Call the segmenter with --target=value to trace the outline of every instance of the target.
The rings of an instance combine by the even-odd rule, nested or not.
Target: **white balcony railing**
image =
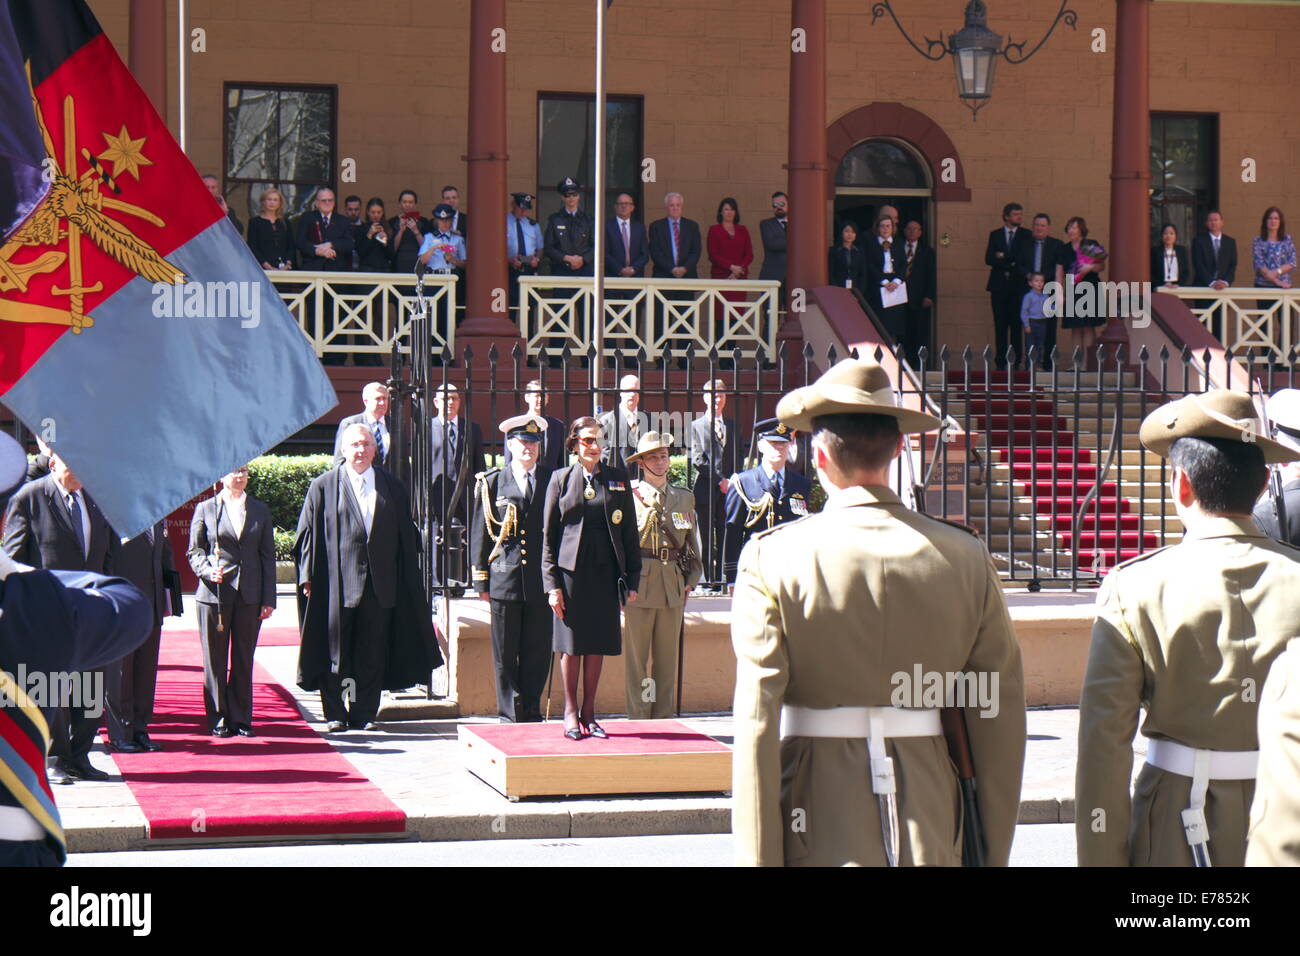
[[[1290,349],[1298,342],[1297,329],[1300,324],[1300,289],[1232,287],[1221,290],[1199,287],[1155,288],[1182,299],[1208,331],[1213,333],[1217,322],[1221,332],[1221,342],[1237,351],[1249,348],[1270,350],[1275,359],[1285,359]]]
[[[774,356],[779,318],[779,283],[773,280],[717,280],[606,278],[604,347],[631,355],[643,351],[653,361],[668,351],[689,348],[707,351],[716,346],[720,353],[730,355],[733,348],[752,358],[761,347],[767,356]],[[531,355],[544,348],[554,352],[566,347],[585,353],[594,338],[592,318],[593,278],[527,276],[520,278],[519,329]],[[741,301],[729,301],[727,294],[743,297]]]
[[[283,271],[267,273],[319,357],[329,354],[374,354],[384,357],[391,355],[394,339],[405,339],[408,332],[416,282],[414,274]],[[457,294],[455,275],[425,275],[424,289],[432,317],[431,340],[435,352],[454,347],[455,317]]]

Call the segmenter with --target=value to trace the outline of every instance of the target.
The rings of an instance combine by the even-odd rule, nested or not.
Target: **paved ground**
[[[282,846],[75,854],[68,861],[69,867],[191,867],[372,866],[393,867],[420,866],[558,867],[625,866],[650,867],[723,867],[732,865],[732,838],[726,834],[618,837],[539,840],[510,840],[407,843],[369,843],[304,846]],[[1019,826],[1010,863],[1018,867],[1072,867],[1076,863],[1073,827],[1068,824]]]
[[[604,837],[727,833],[729,829],[728,799],[718,794],[674,797],[509,801],[463,769],[455,739],[460,722],[484,722],[485,717],[384,723],[378,733],[353,732],[330,741],[408,814],[408,831],[422,841],[543,841],[539,844]],[[1021,813],[1021,823],[1055,824],[1073,821],[1073,787],[1078,711],[1072,708],[1031,710]],[[83,783],[56,789],[73,853],[138,849],[144,847],[145,819],[107,753],[97,746],[91,762],[115,776],[108,783]],[[294,683],[297,647],[259,647],[256,660],[297,696],[300,709],[313,721],[319,722],[319,696],[300,692]],[[729,716],[688,717],[689,725],[729,742],[732,724]],[[284,600],[270,626],[294,626],[290,600]],[[174,622],[179,628],[193,628],[190,617]],[[595,848],[610,846],[602,840]]]

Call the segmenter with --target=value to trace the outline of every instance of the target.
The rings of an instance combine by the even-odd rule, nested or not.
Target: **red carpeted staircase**
[[[1109,441],[1113,405],[1107,406],[1105,390],[1099,392],[1095,373],[1074,393],[1072,375],[1060,374],[1053,394],[1050,376],[1039,374],[1031,383],[1030,372],[991,372],[987,378],[983,371],[948,372],[949,409],[960,424],[979,434],[978,448],[987,436],[989,484],[970,486],[971,519],[1003,568],[1014,567],[1014,578],[1045,576],[1093,575],[1162,544],[1158,517],[1164,506],[1160,486],[1147,477],[1145,491],[1148,515],[1138,514],[1139,503],[1130,492],[1137,472],[1159,464],[1153,457],[1140,466],[1122,451],[1079,522],[1078,553],[1074,554],[1072,534],[1080,504],[1095,487]],[[1137,423],[1130,410],[1131,394],[1125,405],[1124,435],[1136,435]],[[1100,441],[1096,410],[1099,401],[1102,409]],[[1080,411],[1078,435],[1074,427],[1076,409]]]

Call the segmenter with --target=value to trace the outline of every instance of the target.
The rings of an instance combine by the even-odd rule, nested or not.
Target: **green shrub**
[[[293,545],[296,534],[295,530],[287,530],[276,528],[273,530],[275,557],[277,561],[293,561]]]
[[[292,534],[296,528],[307,490],[312,480],[327,471],[333,465],[334,459],[330,454],[309,456],[262,456],[249,462],[249,475],[248,494],[266,503],[270,509],[274,527]],[[279,543],[277,539],[277,553],[279,553]]]

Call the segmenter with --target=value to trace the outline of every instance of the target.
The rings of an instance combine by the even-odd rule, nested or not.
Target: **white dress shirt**
[[[1167,283],[1177,282],[1179,278],[1175,249],[1166,249],[1164,252],[1164,281]]]
[[[227,517],[235,531],[237,537],[242,537],[246,518],[246,493],[236,497],[231,494],[229,490],[224,489],[221,493]]]
[[[535,468],[526,470],[517,466],[516,460],[512,459],[512,470],[514,479],[517,486],[526,496],[529,494],[529,483],[530,476],[535,483]],[[536,493],[535,485],[531,492],[535,497]]]
[[[349,467],[348,476],[360,508],[368,537],[372,527],[375,507],[376,493],[373,468],[368,467],[365,472],[358,474]]]

